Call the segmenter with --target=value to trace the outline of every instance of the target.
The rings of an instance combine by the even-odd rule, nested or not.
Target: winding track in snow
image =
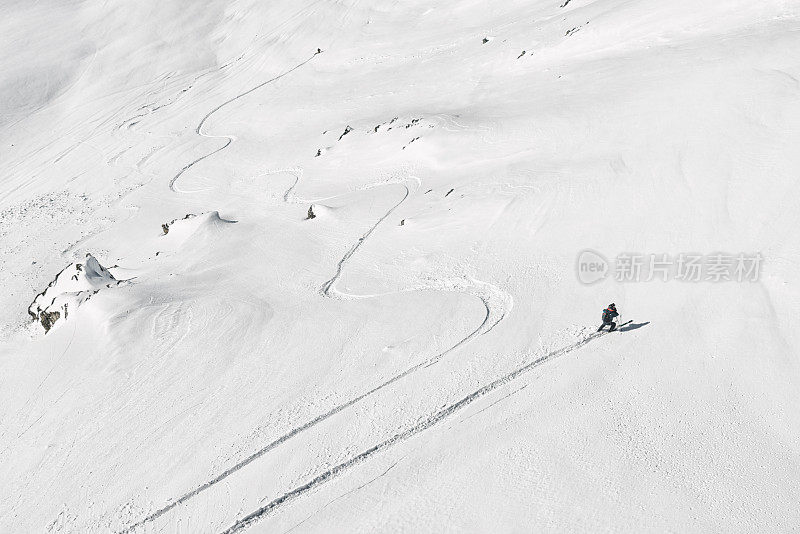
[[[397,374],[362,394],[334,407],[326,412],[289,431],[223,472],[142,519],[120,531],[120,534],[126,534],[158,518],[230,476],[290,439],[365,399],[424,367],[431,365],[469,342],[477,336],[487,333],[503,319],[508,310],[508,304],[494,307],[489,296],[472,293],[481,300],[486,310],[483,320],[477,328],[449,348]],[[366,241],[369,236],[409,197],[410,189],[404,185],[405,193],[400,201],[395,204],[373,225],[365,232],[347,252],[338,263],[336,272],[332,278],[323,284],[319,293],[328,298],[334,298],[338,295],[355,298],[370,298],[381,295],[350,295],[337,292],[334,287],[341,276],[346,263]],[[297,184],[297,180],[283,197],[287,202],[291,192]],[[428,290],[438,288],[412,288],[407,291]],[[468,293],[474,288],[468,287],[460,291]],[[395,182],[385,185],[397,185]],[[495,287],[485,284],[491,288]]]
[[[220,104],[205,115],[198,124],[195,130],[196,134],[206,138],[219,139],[226,139],[225,143],[218,148],[194,160],[182,168],[169,182],[169,187],[173,192],[180,193],[187,193],[191,191],[183,191],[176,188],[176,183],[183,174],[191,168],[202,161],[228,148],[235,138],[228,135],[211,135],[203,133],[203,128],[206,122],[216,113],[230,104],[248,95],[261,88],[282,78],[300,68],[308,63],[321,52],[315,52],[312,56],[301,62],[290,69],[272,78],[260,83]]]
[[[422,368],[429,366],[468,343],[476,337],[489,332],[502,320],[511,307],[512,298],[491,284],[471,280],[446,287],[435,285],[410,288],[399,292],[434,290],[443,291],[456,291],[470,294],[480,299],[485,307],[486,313],[480,325],[466,336],[447,349],[395,375],[364,393],[332,408],[326,412],[289,431],[223,472],[142,519],[120,531],[121,534],[131,532],[142,526],[155,520],[253,462],[271,450],[294,437]],[[176,187],[176,183],[183,174],[198,163],[222,151],[232,144],[236,137],[228,135],[210,135],[203,132],[204,125],[212,116],[226,106],[266,85],[286,76],[311,61],[319,52],[288,70],[243,92],[215,107],[202,118],[195,130],[198,135],[209,138],[226,139],[223,145],[184,166],[170,181],[169,186],[172,191],[178,193],[188,193]],[[409,196],[411,191],[407,185],[403,184],[405,191],[403,197],[372,225],[340,259],[334,275],[321,286],[320,293],[327,298],[373,298],[384,295],[356,295],[336,291],[335,285],[342,275],[345,266],[372,234]],[[284,202],[291,202],[290,197],[300,180],[299,175],[295,174],[296,180],[283,196]],[[371,187],[399,184],[397,182],[388,182]]]

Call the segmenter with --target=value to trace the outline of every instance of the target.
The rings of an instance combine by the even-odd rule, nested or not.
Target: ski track
[[[406,440],[419,433],[438,424],[480,398],[550,360],[579,349],[591,341],[611,332],[596,332],[573,344],[544,355],[526,364],[487,384],[456,402],[431,415],[421,422],[365,450],[359,454],[318,475],[306,483],[276,498],[267,504],[235,522],[232,526],[225,530],[220,534],[233,534],[251,526],[284,505],[332,479],[377,453]]]
[[[312,56],[284,72],[251,88],[246,91],[235,96],[224,102],[213,109],[202,118],[195,130],[196,134],[206,138],[215,139],[226,139],[225,143],[220,147],[194,160],[185,166],[170,180],[169,185],[170,190],[177,193],[191,193],[197,191],[184,191],[177,188],[176,183],[183,174],[195,165],[204,160],[224,150],[235,140],[235,136],[225,135],[210,135],[203,133],[203,127],[208,119],[217,112],[226,106],[250,94],[266,85],[274,82],[293,72],[308,63],[320,53],[316,51]]]
[[[486,310],[483,320],[477,328],[448,349],[411,367],[392,377],[364,393],[345,402],[295,428],[274,440],[267,445],[218,475],[139,521],[120,531],[120,534],[126,534],[159,518],[168,512],[245,467],[283,443],[404,378],[422,368],[429,366],[468,343],[477,336],[487,333],[504,318],[508,308],[508,296],[502,293],[502,301],[507,305],[501,305],[499,312],[493,308],[490,297],[478,294],[468,286],[459,291],[470,293],[481,299]],[[405,193],[401,200],[394,205],[373,225],[369,228],[347,252],[338,263],[336,272],[332,278],[323,284],[320,290],[321,295],[328,298],[372,298],[381,295],[353,295],[337,292],[334,287],[341,276],[345,265],[365,242],[370,235],[411,195],[408,186],[404,185]],[[298,183],[300,176],[296,176],[297,180],[282,197],[288,202],[289,196]],[[430,290],[434,289],[445,290],[432,287],[411,288],[406,291]],[[494,289],[498,294],[502,292],[488,284],[481,284]],[[397,185],[396,181],[378,185]]]
[[[153,103],[146,104],[135,110],[135,114],[125,119],[114,128],[119,131],[125,127],[130,128],[138,123],[144,118],[159,110],[172,105],[178,102],[182,96],[189,92],[201,79],[215,73],[221,72],[240,60],[244,56],[239,57],[212,70],[209,70],[194,77],[185,87],[161,104]],[[155,90],[147,94],[147,97],[155,96],[161,91]],[[162,79],[165,85],[170,77],[169,75]]]
[[[407,369],[360,395],[293,429],[215,477],[137,522],[121,530],[120,534],[128,533],[155,520],[243,468],[281,444],[422,368],[429,366],[468,343],[476,337],[489,332],[503,319],[511,306],[511,297],[490,284],[471,280],[469,284],[456,282],[447,287],[433,285],[411,288],[399,292],[432,290],[465,292],[480,299],[485,307],[486,313],[480,325],[450,348]],[[197,191],[185,191],[178,188],[175,183],[187,171],[200,162],[222,151],[232,144],[236,137],[228,135],[210,135],[203,132],[204,125],[214,114],[226,106],[287,75],[311,61],[320,52],[315,52],[312,56],[290,69],[235,96],[215,107],[202,118],[194,132],[205,138],[226,139],[223,145],[185,165],[169,182],[169,188],[176,193],[191,193]],[[372,225],[344,255],[337,264],[336,273],[320,287],[320,294],[327,298],[361,299],[378,297],[384,295],[359,295],[336,292],[335,285],[342,275],[345,266],[377,228],[409,197],[411,191],[404,180],[380,183],[369,187],[402,184],[405,190],[403,197]],[[269,174],[286,173],[294,174],[296,179],[283,196],[284,202],[291,202],[290,197],[300,181],[300,175],[290,171],[277,171]],[[493,305],[495,301],[500,302],[496,309]]]
[[[347,262],[358,250],[378,227],[384,221],[407,199],[410,193],[409,187],[404,185],[405,193],[402,199],[389,209],[373,226],[369,228],[347,252],[340,260],[337,265],[337,269],[335,275],[330,279],[324,283],[320,290],[322,295],[329,298],[336,298],[331,294],[332,290],[336,295],[350,296],[337,292],[333,287],[341,276],[344,266]],[[284,196],[285,199],[289,193],[288,192]]]

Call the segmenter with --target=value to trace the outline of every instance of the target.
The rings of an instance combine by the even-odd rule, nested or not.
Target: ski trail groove
[[[359,454],[323,472],[304,484],[282,495],[235,522],[232,526],[225,530],[220,534],[233,534],[251,526],[277,509],[315,488],[334,478],[343,472],[367,459],[375,454],[409,438],[441,422],[480,398],[550,360],[578,349],[609,332],[600,332],[592,334],[577,342],[546,354],[510,372],[474,391],[458,401],[434,413],[421,422],[365,450]]]
[[[225,139],[225,143],[218,148],[194,160],[185,166],[169,181],[169,189],[176,193],[187,193],[191,191],[182,191],[176,187],[176,183],[181,176],[192,167],[204,160],[224,150],[234,141],[235,137],[227,135],[210,135],[203,132],[203,128],[207,120],[213,115],[224,107],[250,94],[266,85],[274,82],[293,72],[308,63],[321,52],[315,52],[313,55],[290,69],[247,90],[231,98],[214,108],[203,117],[196,128],[195,133],[203,137],[213,139]]]
[[[405,193],[402,199],[390,208],[373,226],[369,228],[338,262],[336,272],[333,277],[323,284],[320,291],[323,296],[330,298],[335,298],[331,293],[333,290],[338,296],[339,294],[333,287],[341,276],[344,266],[347,262],[358,250],[366,241],[369,237],[378,227],[385,220],[407,199],[410,193],[409,187],[404,185]],[[284,197],[288,195],[288,193]]]
[[[153,521],[235,473],[285,442],[415,372],[431,365],[468,343],[475,338],[492,330],[505,316],[510,306],[509,297],[489,284],[472,281],[474,286],[450,286],[443,288],[429,287],[413,288],[406,291],[431,290],[453,291],[457,290],[471,294],[481,300],[485,308],[486,312],[481,324],[466,336],[447,349],[395,375],[367,391],[339,405],[280,436],[262,448],[186,494],[119,532],[121,534],[127,534]],[[359,296],[340,293],[335,290],[334,286],[341,276],[346,263],[359,249],[369,237],[410,195],[410,189],[404,183],[405,193],[401,200],[392,206],[375,224],[371,226],[345,254],[338,263],[336,272],[332,278],[323,284],[320,290],[321,295],[328,298],[371,298],[378,295]],[[295,174],[296,180],[283,196],[285,202],[289,202],[289,196],[300,180]],[[397,185],[397,181],[379,185]],[[493,306],[493,301],[500,301],[499,306]],[[482,290],[484,294],[477,293],[478,288]]]

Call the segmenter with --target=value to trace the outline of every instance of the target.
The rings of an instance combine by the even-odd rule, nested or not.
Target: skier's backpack
[[[603,309],[602,322],[607,323],[612,322],[611,312],[607,309]]]

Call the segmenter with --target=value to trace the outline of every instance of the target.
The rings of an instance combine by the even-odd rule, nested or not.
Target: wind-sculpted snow
[[[102,290],[114,288],[131,282],[127,280],[119,280],[92,255],[88,253],[84,261],[72,263],[59,272],[45,290],[38,294],[28,308],[28,314],[43,327],[46,334],[57,324],[67,320],[70,314],[75,314],[80,306],[88,301]],[[189,214],[178,220],[174,220],[161,225],[165,235],[155,255],[168,250],[175,251],[193,236],[203,232],[207,233],[228,224],[237,222],[221,218],[217,211],[197,215]]]
[[[187,214],[183,217],[179,219],[175,219],[167,223],[162,224],[163,235],[159,247],[160,250],[168,249],[177,249],[194,235],[200,232],[209,232],[215,230],[222,229],[225,225],[234,223],[237,221],[223,219],[217,210],[205,213],[197,214]]]

